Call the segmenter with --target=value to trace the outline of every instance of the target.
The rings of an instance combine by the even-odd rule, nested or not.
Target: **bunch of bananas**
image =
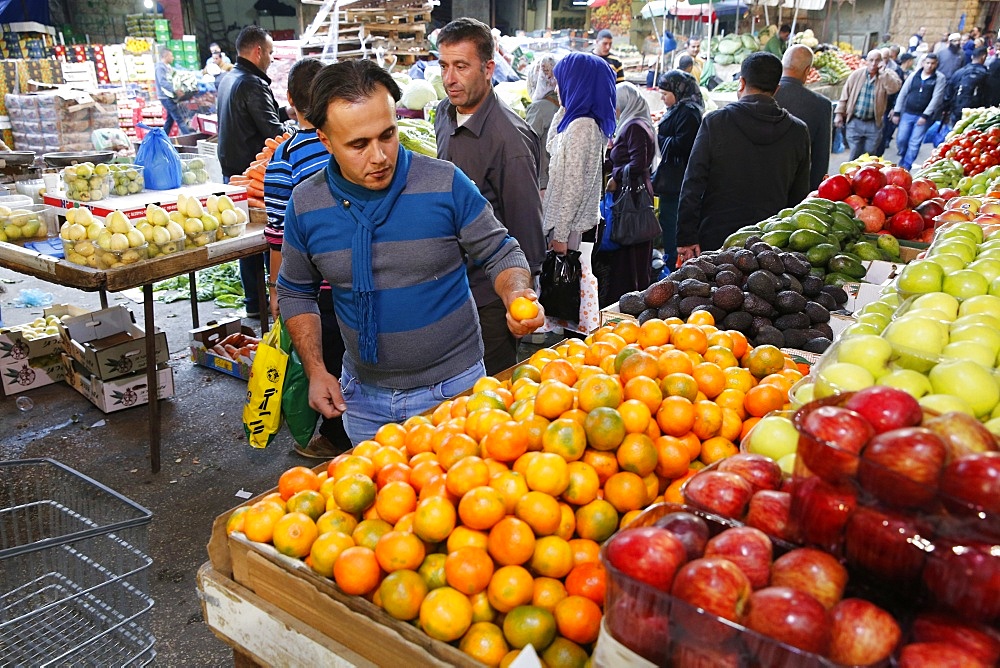
[[[851,68],[837,54],[832,51],[821,51],[814,56],[813,66],[820,71],[824,83],[836,84],[847,78],[851,73]]]
[[[127,37],[125,41],[125,49],[131,53],[137,54],[149,52],[150,48],[150,44],[148,40],[132,37]]]

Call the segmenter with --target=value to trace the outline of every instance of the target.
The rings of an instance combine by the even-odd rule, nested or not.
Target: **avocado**
[[[795,223],[790,220],[779,220],[762,225],[761,229],[762,233],[762,237],[766,239],[767,233],[778,231],[784,231],[791,232],[797,230]]]
[[[657,309],[649,308],[641,312],[637,317],[638,321],[640,325],[645,322],[651,319],[658,317],[657,314],[658,313]]]
[[[720,270],[726,265],[734,265],[735,256],[733,250],[720,250],[715,257],[715,263]]]
[[[773,230],[765,233],[762,236],[763,241],[770,246],[776,248],[783,248],[787,247],[792,231],[786,230]]]
[[[752,315],[768,317],[775,311],[770,302],[764,298],[751,292],[744,293],[744,300],[743,309]]]
[[[682,280],[678,287],[678,293],[682,298],[694,296],[703,297],[711,297],[711,286],[709,283],[692,278]]]
[[[843,214],[849,217],[853,218],[854,214],[854,210],[850,205],[843,201],[839,201],[834,204],[835,211]]]
[[[777,275],[785,272],[784,265],[778,253],[772,249],[758,254],[757,258],[760,269],[766,270]]]
[[[802,294],[811,299],[820,293],[823,285],[822,279],[818,277],[810,275],[808,275],[801,278],[800,281],[802,288]]]
[[[827,242],[826,235],[809,229],[799,229],[790,235],[788,243],[788,247],[797,251],[805,251],[818,244]]]
[[[753,232],[734,232],[727,237],[722,247],[725,249],[738,247],[742,247],[746,240],[752,237],[757,237],[759,233]]]
[[[707,280],[711,280],[717,274],[717,265],[707,258],[699,256],[695,261],[695,265],[704,272]]]
[[[790,290],[802,294],[802,286],[798,278],[790,274],[786,273],[780,276],[779,278],[782,284],[782,289]]]
[[[847,275],[856,281],[862,279],[867,272],[867,268],[857,259],[845,253],[839,253],[832,258],[827,265],[828,271]]]
[[[749,250],[754,253],[754,255],[758,257],[758,262],[761,253],[768,252],[774,252],[774,248],[766,242],[761,242],[750,247]]]
[[[799,211],[790,218],[796,225],[799,230],[810,230],[822,234],[827,234],[830,230],[830,225],[825,222],[815,215],[807,211]]]
[[[740,310],[743,306],[744,298],[743,291],[739,286],[733,285],[722,285],[717,287],[712,295],[712,301],[716,306],[728,312]]]
[[[813,300],[821,306],[825,308],[829,311],[835,310],[839,308],[833,296],[826,292],[821,291],[820,293],[812,296]]]
[[[711,297],[694,295],[681,298],[679,306],[680,317],[685,318],[685,319],[699,306],[708,306],[711,302]]]
[[[668,279],[663,279],[651,285],[641,294],[646,307],[656,309],[663,305],[674,295],[677,290],[677,285],[672,281]]]
[[[848,283],[857,282],[854,278],[845,274],[837,272],[828,272],[824,278],[825,285],[829,286],[840,287]]]
[[[736,272],[728,270],[722,270],[717,273],[715,277],[715,281],[718,286],[725,286],[734,285],[739,287],[741,283],[741,279]]]
[[[822,323],[828,322],[830,318],[829,310],[815,301],[808,301],[804,308],[804,314],[808,317],[811,324]]]
[[[753,316],[750,335],[755,336],[764,327],[772,326],[772,322],[770,318],[763,316]]]
[[[678,283],[690,278],[703,282],[707,282],[707,277],[702,269],[688,260],[679,268],[670,274],[670,279]]]
[[[835,210],[832,215],[833,225],[836,228],[842,228],[850,231],[856,235],[856,226],[854,222],[854,216],[853,212],[849,214],[843,212],[839,210]]]
[[[657,311],[657,317],[664,320],[675,317],[679,317],[679,307],[680,297],[675,295],[676,301],[672,299],[662,306]]]
[[[759,266],[756,257],[753,252],[747,249],[746,249],[735,252],[735,266],[746,275],[758,269]]]
[[[808,352],[817,353],[824,353],[832,343],[831,339],[824,337],[819,337],[808,340],[801,349]]]
[[[694,309],[692,313],[699,311],[705,311],[711,314],[715,322],[721,322],[726,317],[727,313],[726,311],[712,304],[704,306],[699,306]]]
[[[789,313],[780,316],[774,320],[774,326],[781,330],[792,329],[804,329],[810,327],[810,319],[805,313],[799,312]]]
[[[810,265],[814,267],[826,267],[832,257],[837,254],[839,250],[838,246],[828,243],[821,243],[812,247],[806,251],[806,256]]]
[[[755,234],[745,240],[743,245],[744,249],[748,249],[755,243],[762,241],[760,234]]]
[[[812,326],[812,329],[818,332],[823,336],[829,339],[833,340],[834,336],[832,328],[829,322],[824,322],[822,323],[817,323]]]
[[[800,278],[809,274],[811,267],[805,254],[803,253],[794,253],[784,252],[779,255],[784,267],[784,272],[788,273]]]
[[[777,215],[779,218],[784,219],[788,218],[795,213],[795,209],[791,208],[786,208],[779,211]]]
[[[789,290],[778,292],[773,304],[779,313],[786,314],[799,312],[803,310],[807,301],[805,297],[798,293]]]
[[[825,285],[823,289],[823,292],[829,293],[834,299],[838,305],[844,305],[848,300],[848,296],[842,287]]]
[[[722,322],[722,328],[739,331],[744,334],[748,334],[752,325],[753,316],[745,311],[733,311],[726,316]]]
[[[786,346],[792,348],[801,349],[808,339],[805,331],[801,329],[786,329],[782,331],[785,341]]]
[[[882,251],[875,245],[869,242],[858,242],[852,247],[851,252],[855,253],[862,261],[881,260],[883,256]]]
[[[619,299],[619,310],[623,313],[633,316],[637,316],[647,307],[643,299],[643,293],[638,291],[626,293]]]
[[[773,274],[765,270],[758,270],[749,275],[745,284],[746,290],[760,297],[769,302],[773,300],[779,286]]]
[[[773,326],[765,326],[759,330],[753,342],[753,346],[769,345],[773,345],[780,348],[785,347],[785,341],[782,332]]]

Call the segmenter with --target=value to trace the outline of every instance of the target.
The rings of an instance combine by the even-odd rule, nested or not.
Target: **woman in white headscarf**
[[[619,83],[616,87],[616,108],[617,124],[608,158],[610,164],[611,176],[606,191],[614,193],[622,186],[627,168],[632,187],[644,187],[652,198],[651,174],[658,162],[658,149],[648,103],[636,87],[629,83]],[[602,308],[616,302],[627,292],[646,289],[651,281],[651,267],[653,241],[622,247],[618,250],[609,252],[594,252],[594,269],[599,285],[599,303]]]
[[[532,103],[527,108],[525,120],[532,128],[538,137],[542,149],[539,170],[539,189],[545,192],[548,182],[548,167],[550,157],[546,145],[549,130],[552,120],[560,105],[553,70],[556,64],[556,58],[552,55],[544,55],[533,63],[528,71],[527,84]]]

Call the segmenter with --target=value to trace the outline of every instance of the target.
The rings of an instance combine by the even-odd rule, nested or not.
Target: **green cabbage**
[[[738,36],[728,36],[721,41],[720,42],[718,48],[720,54],[731,55],[733,54],[742,47],[742,42]]]
[[[724,53],[719,53],[714,56],[714,60],[716,64],[723,65],[730,65],[734,63],[734,59],[733,55]]]
[[[403,93],[400,103],[404,108],[412,110],[423,110],[427,104],[436,102],[438,98],[435,90],[432,84],[426,80],[416,79],[403,89]]]
[[[426,77],[426,80],[432,84],[436,93],[438,100],[444,99],[447,95],[443,84],[443,80],[440,74],[435,72]]]
[[[743,47],[751,52],[755,52],[760,48],[759,44],[754,36],[748,34],[744,34],[740,36]]]

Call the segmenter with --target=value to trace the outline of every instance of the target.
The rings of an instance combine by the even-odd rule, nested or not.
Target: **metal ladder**
[[[201,21],[197,23],[201,29],[200,39],[206,49],[211,42],[218,42],[228,54],[234,46],[229,40],[227,28],[223,15],[220,0],[201,0]],[[232,59],[235,63],[235,54]]]

